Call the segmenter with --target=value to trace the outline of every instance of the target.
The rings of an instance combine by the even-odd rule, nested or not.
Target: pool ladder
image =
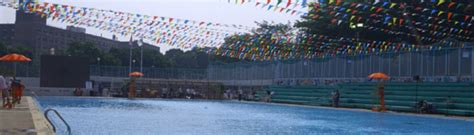
[[[62,121],[66,126],[67,128],[68,135],[71,135],[71,129],[69,125],[59,113],[57,110],[53,109],[47,109],[44,113],[44,115],[49,123],[52,125],[54,133],[55,131],[56,133],[56,128],[48,116],[48,113],[51,111],[55,113]]]

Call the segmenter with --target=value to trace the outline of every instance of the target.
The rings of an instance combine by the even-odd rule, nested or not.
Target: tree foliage
[[[30,58],[32,58],[34,57],[33,53],[33,49],[32,48],[21,45],[16,45],[18,44],[12,45],[7,45],[1,41],[0,42],[0,55],[2,56],[11,53],[16,53],[24,55]]]
[[[185,52],[179,49],[172,49],[167,51],[165,55],[157,50],[143,48],[143,67],[149,67],[166,68],[170,67],[177,68],[206,68],[207,66],[208,55],[205,53],[194,49]],[[100,50],[102,49],[97,48],[95,44],[91,42],[72,42],[67,50],[65,55],[83,57],[88,58],[89,64],[94,65],[100,64],[106,66],[106,65],[113,66],[129,66],[130,58],[130,48],[112,48],[108,51]],[[141,54],[141,48],[135,46],[132,50],[132,60],[136,60],[134,64],[136,66],[140,64]]]
[[[302,16],[302,19],[297,21],[294,26],[310,34],[320,34],[335,37],[360,38],[361,39],[382,41],[399,42],[406,42],[416,44],[431,44],[434,42],[428,41],[420,41],[412,36],[390,34],[386,32],[378,30],[371,30],[364,28],[350,28],[350,25],[356,25],[353,23],[360,23],[365,25],[388,30],[406,33],[410,33],[426,37],[433,36],[428,32],[416,32],[415,34],[413,29],[408,29],[404,27],[400,27],[395,25],[389,26],[373,23],[368,19],[363,19],[357,22],[345,23],[340,24],[332,22],[335,17],[333,15],[329,15],[329,12],[335,12],[334,10],[325,8],[328,6],[321,5],[320,7],[316,8],[311,3],[311,7],[309,13],[314,13],[318,16],[317,19],[312,18],[315,16]],[[470,6],[457,9],[455,8],[449,8],[446,6],[439,6],[431,5],[434,3],[416,1],[414,0],[393,0],[389,2],[395,3],[406,4],[406,11],[392,11],[386,12],[387,16],[391,16],[405,19],[406,20],[414,20],[420,22],[427,21],[425,17],[413,16],[403,17],[400,12],[408,13],[412,13],[415,7],[426,7],[441,11],[448,11],[452,13],[459,13],[473,16],[474,7]],[[371,4],[377,0],[345,0],[342,2],[353,2]],[[357,12],[357,16],[363,16],[367,17],[374,12]],[[453,1],[458,3],[462,3],[466,5],[473,5],[474,1],[466,2],[468,1]],[[447,25],[443,25],[446,27],[452,27],[456,28],[455,26]],[[350,9],[349,5],[344,6],[339,6]],[[447,0],[444,2],[449,3],[454,0]],[[379,1],[380,4],[385,1]],[[316,14],[315,10],[319,10]],[[441,37],[433,37],[437,39]],[[436,23],[438,25],[442,25],[437,23]]]

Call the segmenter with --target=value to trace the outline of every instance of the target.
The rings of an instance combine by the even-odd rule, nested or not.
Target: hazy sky
[[[276,12],[272,10],[268,11],[259,7],[255,7],[255,1],[259,1],[262,2],[267,0],[252,0],[253,2],[241,5],[239,4],[235,4],[235,0],[229,0],[233,3],[228,3],[227,0],[40,0],[40,2],[46,2],[94,8],[103,9],[108,9],[125,12],[144,14],[148,15],[172,17],[177,18],[193,20],[197,20],[225,24],[240,24],[248,26],[256,26],[254,22],[256,21],[260,22],[266,20],[271,22],[282,23],[293,22],[299,18],[299,16]],[[0,23],[14,23],[14,10],[8,9],[4,7],[0,7]],[[88,28],[86,32],[110,38],[112,34],[107,32]],[[62,24],[50,21],[47,24],[57,27],[65,28],[66,24]],[[163,52],[170,48],[165,46],[160,46]],[[121,37],[119,40],[128,41],[127,37]],[[297,7],[296,10],[304,11],[305,10]],[[287,0],[283,0],[284,4]]]

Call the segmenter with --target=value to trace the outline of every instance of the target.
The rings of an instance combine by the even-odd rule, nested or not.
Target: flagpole
[[[129,55],[130,53],[129,58],[129,73],[133,72],[132,71],[132,54],[133,40],[132,36],[131,35],[129,44],[130,50],[130,51]]]

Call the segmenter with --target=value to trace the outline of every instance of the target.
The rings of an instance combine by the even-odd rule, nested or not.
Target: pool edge
[[[354,108],[350,108],[338,107],[338,108],[323,106],[314,106],[308,105],[290,104],[282,103],[266,102],[246,101],[242,101],[230,100],[233,102],[240,102],[245,103],[260,104],[275,105],[292,106],[296,107],[315,108],[324,109],[337,110],[341,110],[352,111],[361,112],[380,113],[385,113],[398,115],[411,116],[423,117],[430,118],[436,118],[443,119],[458,120],[469,121],[474,122],[474,117],[453,116],[451,115],[447,116],[438,114],[422,114],[410,113],[393,111],[381,112],[374,112],[370,110],[366,109]]]
[[[52,131],[52,127],[48,121],[47,121],[42,112],[38,107],[38,105],[35,100],[34,101],[32,97],[26,97],[24,98],[28,100],[28,107],[31,109],[29,109],[32,116],[33,121],[35,128],[36,132],[37,130],[37,135],[53,135],[55,134],[53,130]]]

